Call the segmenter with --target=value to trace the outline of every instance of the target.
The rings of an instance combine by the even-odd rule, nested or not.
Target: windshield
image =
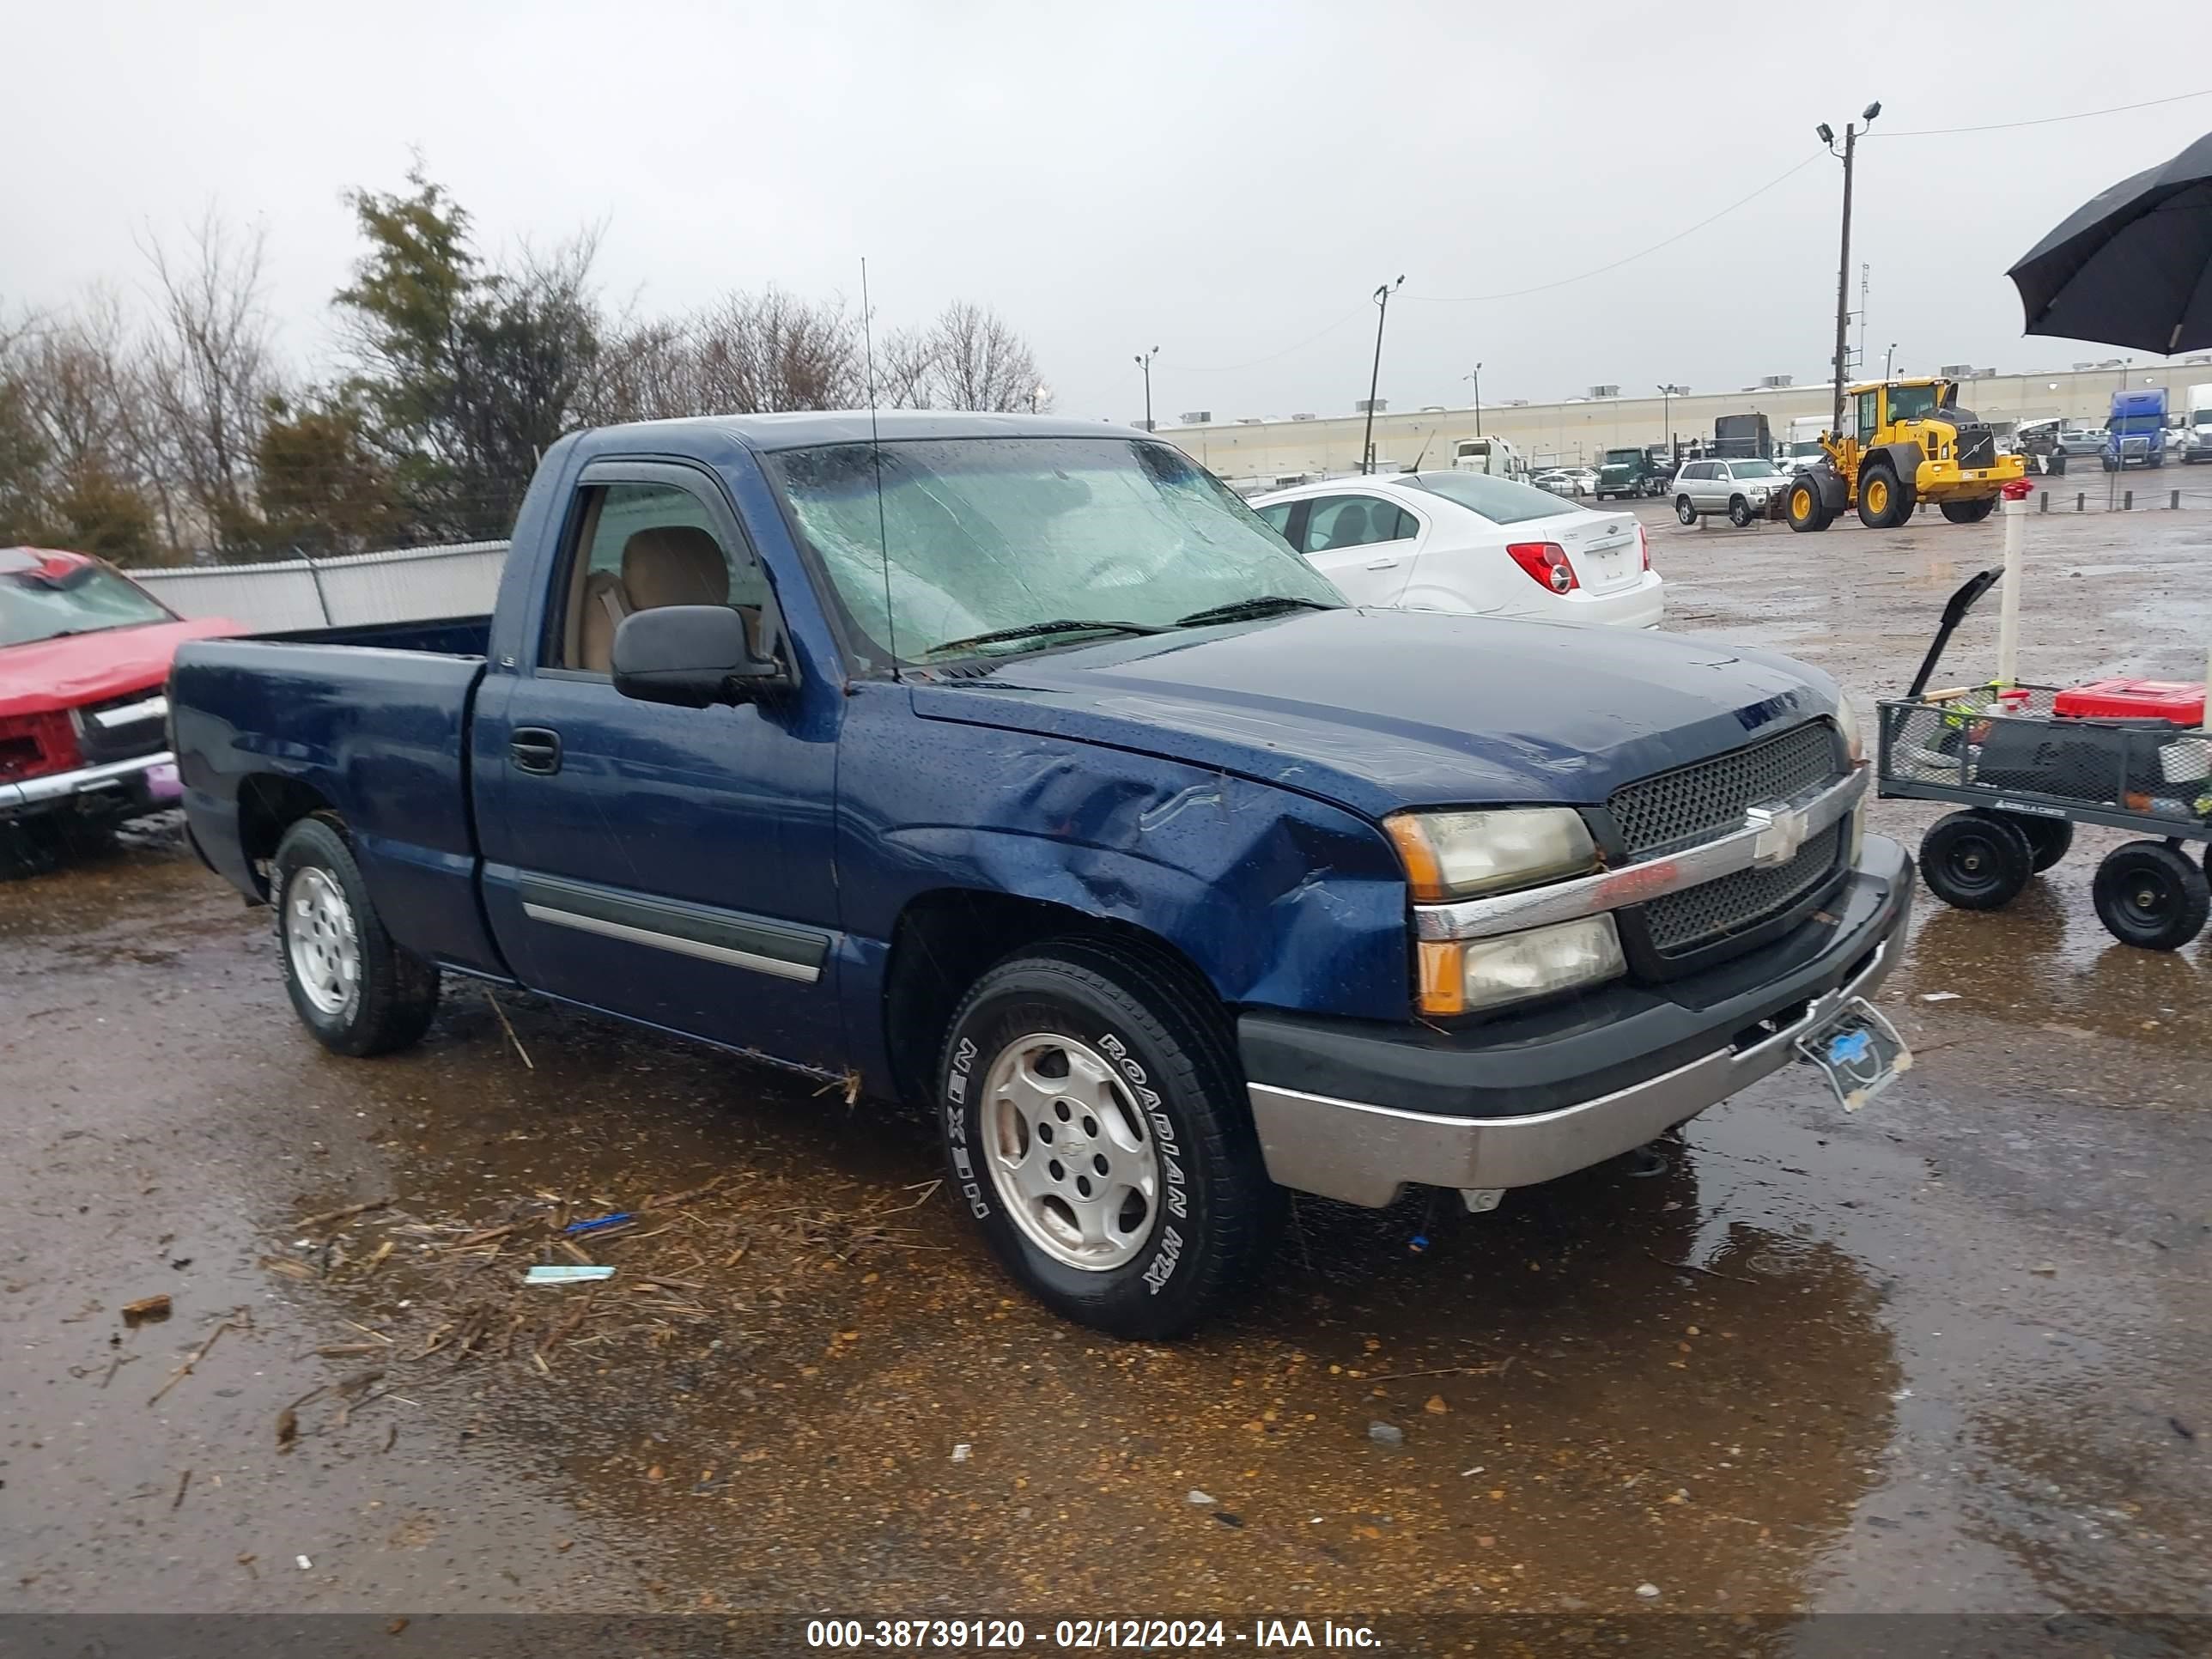
[[[1074,437],[959,440],[832,445],[782,452],[765,458],[854,628],[882,654],[913,663],[946,644],[1063,620],[1170,629],[1194,613],[1274,596],[1334,609],[1346,603],[1340,592],[1242,501],[1179,451],[1153,441]],[[963,654],[986,656],[1038,648],[1080,636],[1066,629],[964,647]]]
[[[93,564],[57,566],[41,563],[27,569],[0,569],[0,647],[25,644],[67,635],[171,621],[173,615],[146,592],[112,570]]]
[[[1778,471],[1771,463],[1762,460],[1736,460],[1729,463],[1732,474],[1737,479],[1759,479],[1778,476]]]
[[[1644,453],[1638,448],[1620,450],[1610,450],[1604,453],[1602,465],[1607,467],[1640,465],[1644,459]]]
[[[1507,525],[1577,511],[1571,505],[1541,489],[1509,479],[1462,471],[1408,474],[1396,482],[1412,484],[1468,508],[1494,524]]]
[[[1923,385],[1893,386],[1890,390],[1889,401],[1890,419],[1894,422],[1927,419],[1937,407],[1936,386]]]

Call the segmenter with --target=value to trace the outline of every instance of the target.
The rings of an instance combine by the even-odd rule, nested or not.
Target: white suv
[[[1696,460],[1684,464],[1676,476],[1674,486],[1675,511],[1681,523],[1694,526],[1706,515],[1724,514],[1737,527],[1747,526],[1764,515],[1770,500],[1787,485],[1787,476],[1771,461],[1759,459]]]

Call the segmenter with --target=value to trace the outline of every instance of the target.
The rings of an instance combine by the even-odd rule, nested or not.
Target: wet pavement
[[[602,1021],[458,982],[421,1049],[374,1063],[328,1057],[295,1026],[268,929],[158,824],[109,856],[0,887],[0,1564],[15,1609],[1088,1611],[2127,1609],[2212,1613],[2212,1012],[2205,945],[2161,957],[2112,945],[2087,904],[2100,831],[2004,914],[1949,913],[1923,895],[1912,951],[1883,1000],[1919,1049],[1917,1069],[1855,1117],[1790,1071],[1695,1121],[1662,1160],[1607,1166],[1473,1218],[1420,1197],[1379,1214],[1303,1201],[1269,1279],[1222,1324],[1176,1346],[1116,1344],[1055,1322],[1002,1279],[943,1192],[928,1124]],[[1685,532],[1650,513],[1677,626],[1788,648],[1871,693],[1903,685],[1952,586],[1999,552],[1998,526]],[[2023,653],[2035,678],[2199,673],[2212,615],[2212,514],[2034,520]],[[619,1270],[604,1287],[522,1288],[564,1220],[626,1211],[636,1220],[577,1249]],[[1995,599],[1952,647],[1955,678],[1987,673]],[[1915,838],[1933,811],[1883,802],[1876,827]],[[168,1294],[167,1321],[125,1327],[125,1303]]]

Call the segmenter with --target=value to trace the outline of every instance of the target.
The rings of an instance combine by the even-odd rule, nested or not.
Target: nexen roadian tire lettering
[[[1066,939],[1032,947],[991,969],[971,988],[952,1019],[939,1073],[939,1112],[951,1174],[998,1260],[1032,1293],[1065,1316],[1117,1335],[1155,1340],[1190,1329],[1242,1286],[1272,1240],[1282,1196],[1266,1177],[1224,1011],[1186,966],[1155,949],[1114,941]]]

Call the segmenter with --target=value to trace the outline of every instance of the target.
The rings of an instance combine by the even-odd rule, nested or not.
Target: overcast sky
[[[1853,258],[1872,265],[1869,357],[1897,341],[1900,369],[1958,362],[2034,369],[2103,353],[2024,338],[2005,267],[2082,199],[2212,129],[2212,96],[2084,121],[1929,138],[1903,134],[2064,114],[2212,88],[2212,3],[2173,0],[2124,11],[2051,0],[1984,5],[1377,3],[840,4],[284,3],[15,3],[8,15],[9,163],[0,183],[0,306],[58,307],[88,283],[141,283],[134,234],[173,234],[205,206],[267,228],[269,299],[293,358],[328,361],[328,299],[356,252],[342,190],[399,187],[414,148],[472,213],[489,247],[605,222],[601,272],[611,299],[669,311],[765,283],[855,300],[865,253],[879,317],[915,319],[958,295],[991,302],[1029,336],[1063,413],[1130,420],[1142,412],[1135,351],[1157,344],[1156,413],[1346,413],[1366,392],[1377,283],[1406,275],[1390,310],[1381,389],[1395,407],[1464,403],[1479,360],[1485,401],[1566,397],[1597,382],[1733,389],[1771,373],[1824,380],[1832,326],[1840,173],[1812,131],[1883,102],[1860,161]],[[1446,303],[1555,283],[1634,254],[1738,200],[1809,156],[1802,171],[1714,224],[1617,270],[1519,297]]]

